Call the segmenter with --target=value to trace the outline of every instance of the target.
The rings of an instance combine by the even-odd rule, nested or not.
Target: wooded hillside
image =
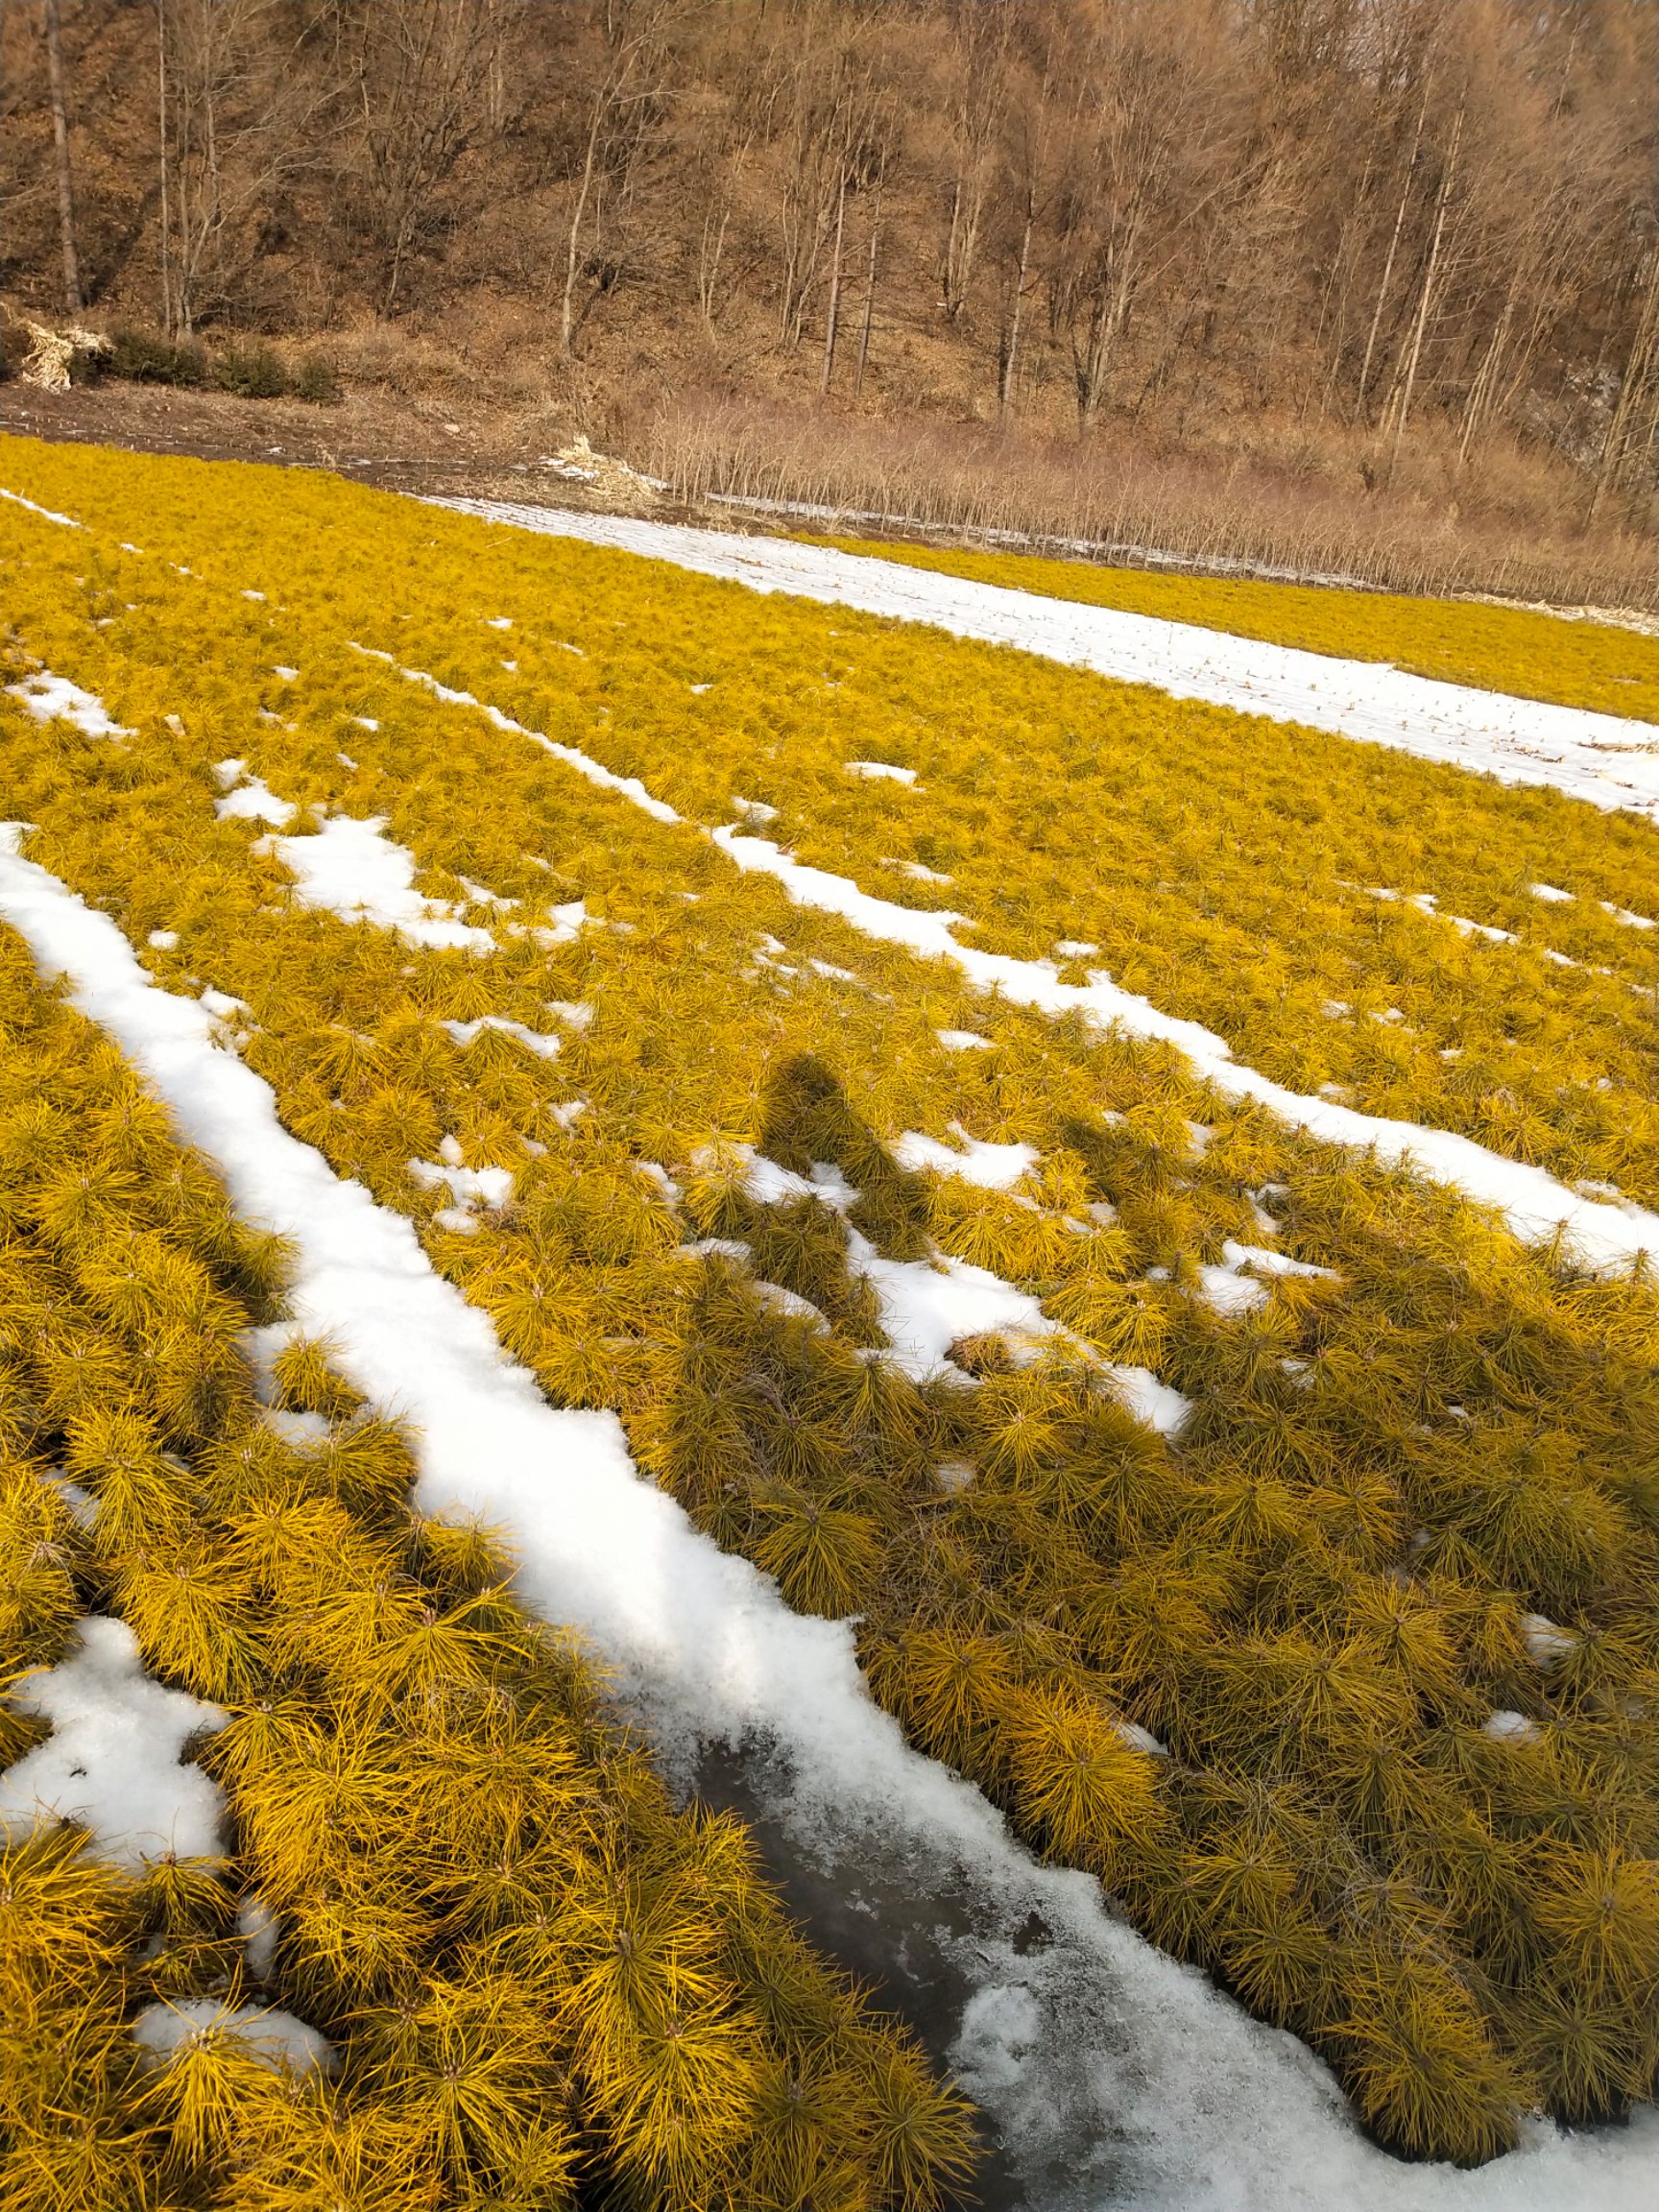
[[[1344,503],[1377,498],[1556,534],[1650,527],[1659,405],[1659,16],[1638,0],[3,0],[0,285],[22,305],[178,332],[335,333],[348,370],[409,340],[627,420],[660,463],[704,483],[892,502],[941,468],[925,430],[895,446],[895,418],[972,423],[990,468],[994,431],[1244,469],[1265,467]],[[864,423],[851,473],[846,436],[827,442],[819,394]]]

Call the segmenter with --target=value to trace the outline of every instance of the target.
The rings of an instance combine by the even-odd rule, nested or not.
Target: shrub
[[[207,364],[202,347],[193,340],[171,341],[150,333],[123,327],[112,333],[105,363],[108,373],[122,379],[187,388],[198,388],[207,380]]]
[[[302,357],[293,378],[292,390],[295,397],[315,405],[331,405],[339,403],[342,393],[333,364],[324,355],[309,353]]]
[[[212,364],[212,380],[218,388],[242,397],[269,398],[286,396],[290,388],[289,378],[278,356],[267,343],[257,341],[248,345],[231,345]]]

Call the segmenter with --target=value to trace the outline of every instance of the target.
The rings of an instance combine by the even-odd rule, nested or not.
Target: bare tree
[[[305,67],[302,41],[295,36],[283,0],[158,0],[157,111],[164,327],[192,333],[205,317],[222,311],[236,298],[257,248],[259,226],[275,196],[301,163],[328,93]]]
[[[968,2],[953,9],[949,63],[951,91],[949,113],[950,140],[950,215],[939,261],[941,301],[947,322],[954,323],[963,311],[974,277],[989,197],[994,185],[998,142],[1008,94],[1009,12]]]
[[[465,157],[488,134],[503,90],[501,12],[493,0],[341,0],[330,11],[355,115],[356,173],[364,188],[383,269],[381,306],[388,313],[397,305],[411,257],[440,240],[455,217],[446,191]]]
[[[48,65],[49,94],[52,119],[64,308],[73,316],[84,304],[77,242],[75,205],[59,0],[43,0],[43,29]]]
[[[578,310],[575,294],[585,267],[596,275],[586,306],[617,279],[618,264],[601,252],[607,203],[625,202],[634,169],[666,95],[670,32],[687,12],[686,0],[608,0],[600,14],[599,58],[585,94],[584,124],[565,233],[560,299],[560,352],[567,359],[586,308]],[[706,294],[711,301],[719,254]]]
[[[1140,294],[1188,250],[1199,224],[1215,222],[1219,205],[1241,182],[1232,134],[1216,6],[1202,0],[1120,0],[1070,59],[1073,93],[1067,115],[1068,148],[1046,257],[1051,321],[1067,334],[1080,432],[1087,436],[1096,421]]]

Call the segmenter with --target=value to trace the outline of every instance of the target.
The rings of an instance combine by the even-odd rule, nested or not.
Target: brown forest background
[[[1659,8],[1635,0],[0,0],[0,291],[26,313],[218,341],[234,332],[325,346],[349,390],[393,397],[410,421],[469,411],[506,451],[535,452],[576,426],[668,477],[680,496],[756,495],[1345,569],[1371,578],[1653,601],[1659,379]]]

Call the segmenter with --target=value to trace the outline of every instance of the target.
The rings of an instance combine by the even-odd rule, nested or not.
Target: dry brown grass
[[[684,503],[792,502],[833,510],[867,529],[919,530],[990,539],[1016,533],[1050,549],[1074,545],[1134,564],[1171,558],[1202,568],[1330,576],[1407,592],[1480,591],[1531,600],[1654,607],[1659,597],[1651,541],[1616,522],[1587,534],[1575,519],[1583,498],[1561,469],[1512,448],[1483,463],[1479,475],[1451,486],[1432,458],[1391,487],[1366,483],[1369,449],[1332,432],[1317,440],[1287,434],[1277,449],[1173,451],[1127,428],[1106,428],[1089,445],[971,423],[857,418],[823,409],[684,392],[619,422],[632,460],[668,480]]]

